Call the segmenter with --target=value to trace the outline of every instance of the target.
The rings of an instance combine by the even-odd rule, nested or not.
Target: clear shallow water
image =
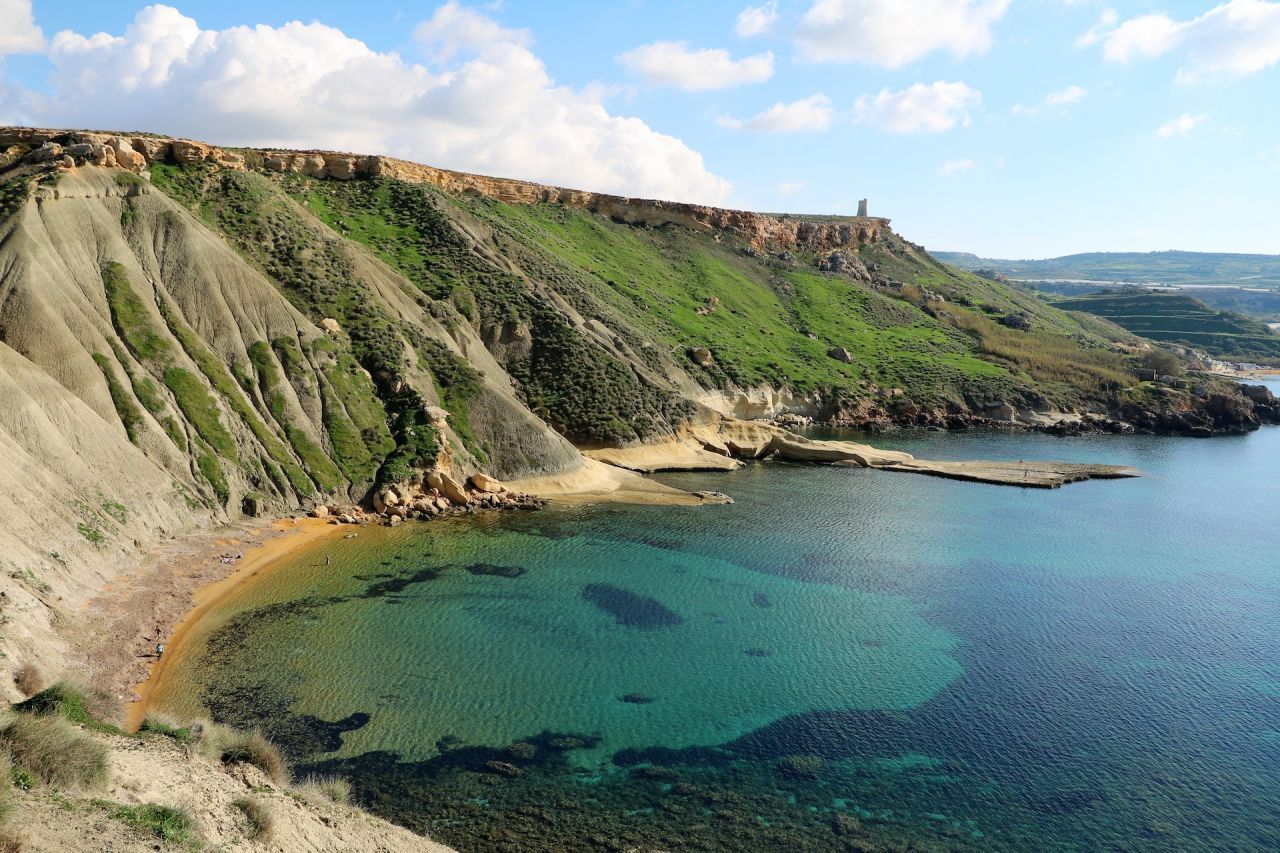
[[[883,472],[762,464],[733,473],[667,476],[676,486],[720,488],[737,498],[735,506],[686,509],[594,507],[369,531],[306,556],[232,600],[165,690],[173,705],[203,703],[222,719],[262,725],[310,768],[347,775],[374,809],[464,849],[608,849],[611,843],[691,849],[843,849],[851,842],[944,849],[1268,850],[1280,848],[1280,561],[1274,531],[1280,504],[1280,429],[1236,439],[1104,438],[924,434],[880,442],[936,458],[1053,458],[1133,464],[1147,473],[1140,480],[1086,483],[1055,491],[1018,490]]]

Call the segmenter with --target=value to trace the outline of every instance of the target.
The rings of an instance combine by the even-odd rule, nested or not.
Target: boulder
[[[333,318],[323,318],[318,326],[327,334],[331,336],[337,336],[342,332],[341,327],[337,320]]]
[[[1004,316],[1000,321],[1001,324],[1009,328],[1022,331],[1031,331],[1033,327],[1031,316],[1026,312],[1016,312]]]
[[[499,481],[483,473],[476,473],[470,477],[469,481],[472,488],[482,492],[494,494],[502,492],[506,490],[505,486]]]
[[[826,352],[829,357],[850,365],[853,361],[853,355],[844,347],[833,347]]]
[[[318,518],[325,518],[329,516],[329,510],[326,506],[320,505],[313,508],[310,513],[311,517]]]
[[[447,473],[440,471],[433,471],[428,474],[426,481],[429,487],[436,489],[454,504],[465,505],[469,502],[469,497],[465,489]]]
[[[1240,387],[1242,392],[1247,398],[1255,403],[1268,404],[1275,402],[1276,399],[1272,392],[1264,385],[1252,385],[1242,384]]]
[[[713,355],[709,349],[704,347],[695,347],[688,350],[688,357],[697,365],[703,367],[709,367],[715,364]]]

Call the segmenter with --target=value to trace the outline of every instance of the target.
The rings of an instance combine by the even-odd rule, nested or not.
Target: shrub
[[[247,732],[222,726],[208,726],[204,731],[202,746],[206,755],[225,764],[244,762],[258,767],[274,782],[281,785],[288,784],[290,777],[288,765],[280,751],[258,731]]]
[[[94,703],[80,688],[66,681],[59,681],[15,706],[16,711],[41,716],[55,715],[77,724],[100,730],[115,731],[116,727],[101,721],[92,710]],[[105,699],[99,695],[98,700],[100,706]]]
[[[327,799],[335,803],[345,804],[350,800],[351,784],[344,778],[333,776],[320,776],[310,775],[298,786],[298,790],[305,795]]]
[[[183,745],[193,744],[197,739],[197,735],[191,726],[184,727],[167,718],[158,716],[148,716],[143,722],[138,731],[144,735],[153,734],[170,738]]]
[[[109,811],[110,817],[149,834],[165,842],[182,845],[190,841],[195,837],[195,820],[186,809],[154,804],[131,805],[116,806]]]
[[[58,716],[35,716],[28,714],[17,714],[0,729],[0,746],[6,747],[17,765],[31,772],[45,783],[58,787],[102,788],[107,784],[109,772],[106,747]]]
[[[242,812],[246,819],[248,824],[247,838],[252,841],[266,841],[270,839],[274,828],[274,818],[268,807],[259,799],[251,797],[245,797],[234,801],[233,805]]]

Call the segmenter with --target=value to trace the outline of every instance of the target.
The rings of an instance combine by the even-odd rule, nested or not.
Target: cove
[[[334,540],[240,591],[208,619],[160,692],[171,708],[263,727],[293,754],[302,771],[344,774],[369,808],[462,849],[607,849],[610,844],[757,850],[840,849],[851,843],[1007,850],[1273,849],[1280,845],[1280,670],[1280,585],[1272,521],[1280,500],[1280,429],[1203,442],[1184,439],[905,434],[883,443],[938,458],[1054,458],[1134,464],[1145,477],[1042,492],[844,469],[758,464],[733,473],[668,475],[674,486],[724,489],[737,504],[687,509],[597,506],[369,531],[352,540]]]

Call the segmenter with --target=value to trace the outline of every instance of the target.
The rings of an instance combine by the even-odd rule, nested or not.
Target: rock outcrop
[[[120,150],[127,150],[127,168],[140,172],[146,163],[171,162],[188,165],[209,162],[231,169],[259,168],[271,172],[292,172],[310,177],[349,180],[361,177],[385,177],[413,183],[426,183],[452,193],[477,195],[510,204],[552,203],[583,209],[629,224],[654,226],[677,225],[698,230],[718,230],[740,235],[753,246],[786,249],[801,247],[822,253],[878,240],[887,229],[891,220],[875,217],[847,217],[836,221],[773,216],[752,212],[667,201],[624,197],[446,170],[390,157],[325,151],[225,149],[193,140],[3,126],[0,130],[0,146],[27,145],[40,152],[44,146],[70,141],[77,150],[71,157],[97,165],[117,165]],[[842,270],[865,276],[861,263],[845,252],[836,261]]]

